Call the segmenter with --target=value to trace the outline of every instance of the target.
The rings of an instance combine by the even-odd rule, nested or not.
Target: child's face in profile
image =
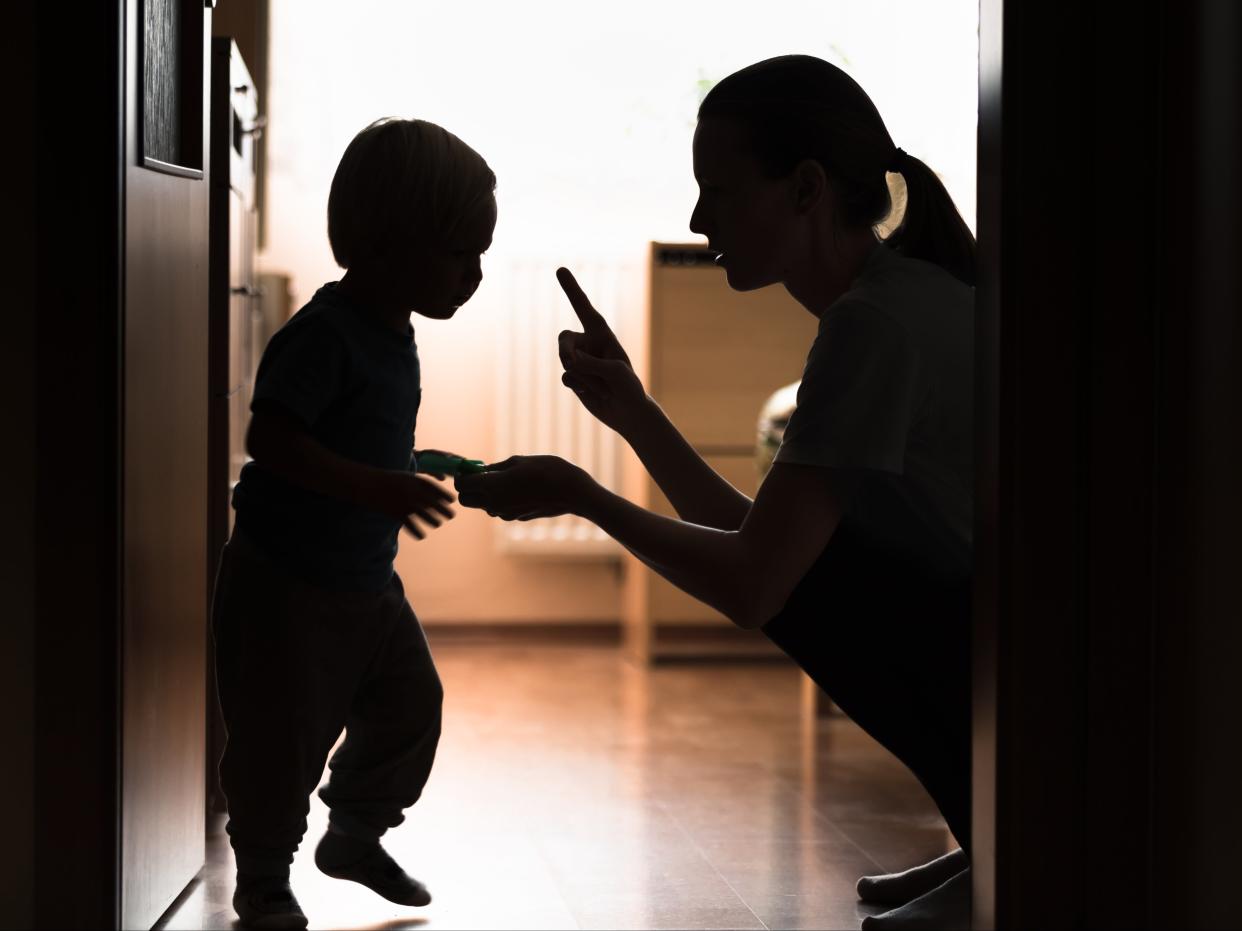
[[[490,194],[472,212],[468,214],[441,243],[414,246],[401,272],[405,295],[413,312],[432,319],[449,319],[472,296],[482,280],[481,258],[490,246],[497,219],[497,206],[494,196]]]

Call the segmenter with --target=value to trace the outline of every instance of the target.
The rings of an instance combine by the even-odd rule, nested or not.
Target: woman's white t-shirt
[[[824,312],[805,367],[796,404],[774,461],[858,472],[862,479],[847,508],[847,515],[874,544],[897,549],[918,547],[913,556],[939,573],[970,573],[973,511],[973,369],[974,289],[931,262],[903,257],[884,245],[876,246],[848,290]]]

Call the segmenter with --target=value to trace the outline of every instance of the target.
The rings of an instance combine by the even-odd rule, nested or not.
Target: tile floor
[[[313,797],[308,837],[293,864],[292,883],[314,929],[849,929],[873,910],[856,902],[852,886],[860,874],[906,868],[950,850],[951,841],[930,800],[908,772],[847,720],[836,716],[809,722],[802,710],[800,672],[783,662],[684,663],[637,669],[611,646],[439,643],[431,641],[446,689],[445,727],[435,769],[422,800],[384,841],[395,857],[431,889],[435,901],[423,910],[394,906],[359,886],[322,877],[311,860],[314,845],[326,824],[326,809]],[[209,830],[206,865],[200,878],[158,927],[169,929],[233,928],[231,856],[219,822]]]

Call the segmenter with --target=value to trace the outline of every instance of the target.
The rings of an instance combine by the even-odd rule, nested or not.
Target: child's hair
[[[482,157],[453,134],[428,121],[388,118],[377,120],[357,134],[346,149],[334,175],[328,201],[328,236],[335,260],[343,268],[383,256],[416,241],[441,242],[473,206],[495,191],[496,177]]]
[[[841,69],[813,56],[787,55],[762,61],[729,75],[711,89],[699,107],[698,118],[719,117],[739,120],[746,129],[765,174],[773,178],[787,177],[804,158],[819,161],[840,201],[845,223],[852,227],[878,227],[889,215],[893,207],[885,172],[901,173],[907,189],[905,213],[899,226],[884,241],[901,254],[934,262],[967,284],[975,284],[975,240],[937,176],[923,162],[896,148],[875,106],[863,89]]]

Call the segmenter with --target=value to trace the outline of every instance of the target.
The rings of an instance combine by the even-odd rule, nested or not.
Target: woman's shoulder
[[[849,289],[834,304],[825,316],[854,312],[859,308],[869,308],[897,322],[907,322],[912,314],[924,320],[929,316],[968,316],[973,313],[975,290],[935,263],[903,255],[882,244],[871,255]]]
[[[942,267],[930,261],[905,255],[881,243],[868,258],[851,289],[869,293],[882,290],[897,291],[913,289],[924,290],[929,288],[964,301],[973,301],[974,288],[959,279]]]

